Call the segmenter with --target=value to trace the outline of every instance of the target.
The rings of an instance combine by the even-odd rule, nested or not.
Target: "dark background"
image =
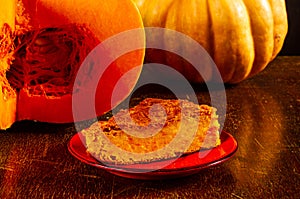
[[[283,47],[281,51],[280,55],[300,55],[300,0],[286,0],[287,13],[288,13],[289,28],[287,36]]]

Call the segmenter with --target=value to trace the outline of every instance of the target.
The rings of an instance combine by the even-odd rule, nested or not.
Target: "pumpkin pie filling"
[[[220,142],[218,117],[216,113],[216,109],[207,105],[198,105],[186,100],[167,100],[152,98],[147,98],[136,106],[129,109],[122,109],[107,121],[99,121],[95,123],[90,127],[82,131],[87,149],[87,152],[97,159],[104,162],[116,164],[125,164],[145,162],[174,158],[182,154],[192,153],[204,149],[210,149],[219,145]],[[165,111],[155,108],[158,103]]]

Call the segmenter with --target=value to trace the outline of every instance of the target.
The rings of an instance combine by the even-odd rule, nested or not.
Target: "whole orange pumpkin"
[[[237,83],[258,73],[264,69],[277,55],[282,47],[288,30],[286,8],[284,0],[134,0],[140,10],[144,23],[145,27],[160,27],[175,30],[183,33],[191,37],[204,47],[213,59],[217,66],[220,72],[224,82],[233,83]],[[170,65],[187,77],[187,79],[193,82],[201,82],[202,78],[193,70],[192,66],[173,56],[166,54],[163,58],[162,62]],[[193,49],[190,49],[188,44],[183,44],[174,47],[189,53],[193,53]],[[151,53],[146,52],[146,59],[150,61],[153,60],[157,61],[157,55],[151,51]],[[174,38],[174,43],[178,42]]]
[[[115,35],[124,31],[143,27],[142,19],[136,6],[131,0],[88,1],[84,0],[65,1],[51,0],[0,0],[0,110],[0,129],[8,128],[17,120],[36,120],[45,122],[64,123],[73,121],[72,106],[72,96],[83,90],[88,90],[82,85],[77,85],[79,91],[73,91],[76,74],[85,58],[98,44]],[[123,90],[111,106],[111,98],[113,90],[120,77],[135,67],[143,65],[144,49],[139,49],[123,55],[110,64],[100,81],[95,95],[96,114],[100,115],[108,111],[130,94],[142,70],[134,70],[127,82],[119,84]],[[137,42],[145,43],[145,36],[142,32],[135,38]],[[95,65],[87,71],[87,76],[93,72],[93,67],[100,67]]]

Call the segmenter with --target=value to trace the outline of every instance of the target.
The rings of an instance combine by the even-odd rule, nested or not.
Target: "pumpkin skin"
[[[136,5],[130,0],[92,1],[77,0],[73,1],[43,0],[30,0],[10,1],[0,0],[0,31],[0,41],[8,35],[5,31],[4,27],[8,25],[12,35],[17,35],[17,31],[23,32],[14,39],[21,48],[23,44],[22,39],[28,35],[34,35],[36,31],[41,38],[41,40],[36,39],[34,45],[25,44],[27,49],[32,47],[42,41],[41,45],[43,48],[43,33],[61,28],[69,27],[88,32],[83,37],[81,43],[88,41],[89,45],[84,55],[85,56],[95,47],[103,41],[121,32],[138,28],[143,29],[143,23]],[[7,52],[0,49],[0,129],[8,129],[15,121],[24,120],[35,120],[43,122],[60,123],[74,122],[72,110],[72,96],[73,91],[70,89],[65,93],[57,94],[49,94],[41,89],[39,92],[32,91],[33,85],[26,86],[26,81],[19,89],[13,86],[12,81],[17,79],[14,70],[17,60],[24,60],[18,58],[16,53],[17,49],[11,49]],[[140,74],[145,52],[145,49],[138,49],[123,55],[116,59],[107,69],[98,84],[95,99],[96,108],[95,112],[98,116],[110,110],[116,106],[128,96],[135,85]],[[113,90],[120,77],[133,68],[137,68],[126,83],[120,85],[123,92],[119,94],[112,104],[111,99]],[[68,54],[64,54],[63,50],[55,54],[57,57],[49,58],[44,62],[50,62],[49,74],[55,70],[50,66],[54,60],[63,61],[68,58]],[[73,88],[73,85],[77,70],[73,69],[73,65],[68,65],[69,69],[75,71],[68,83],[68,77],[56,77],[60,80],[68,84],[68,88]],[[137,42],[145,45],[145,36],[142,30],[139,35],[135,38]],[[19,8],[26,17],[22,20],[17,14]],[[60,93],[63,87],[54,86],[54,92]],[[82,120],[90,119],[96,115],[85,115],[86,116],[78,119]],[[76,58],[78,68],[85,57]],[[66,29],[66,34],[76,34],[70,29]],[[65,68],[58,63],[56,67]],[[24,61],[27,64],[25,68],[31,65]],[[81,37],[81,31],[77,36]],[[66,48],[66,53],[70,49]],[[22,22],[17,24],[18,20]],[[26,51],[28,55],[30,50]],[[29,71],[33,73],[37,71]]]
[[[160,27],[175,30],[188,35],[202,45],[212,58],[217,66],[225,83],[238,83],[260,72],[277,56],[283,45],[288,29],[286,8],[284,0],[208,0],[193,0],[189,1],[185,0],[134,0],[140,10],[144,23],[145,27]],[[180,72],[191,82],[203,82],[203,79],[196,73],[192,66],[184,62],[180,59],[166,53],[160,61],[171,66]],[[180,49],[187,53],[193,53],[193,49],[189,49],[188,44],[183,44],[179,46],[171,46],[169,47]],[[152,50],[146,53],[146,61],[157,61],[157,56]]]

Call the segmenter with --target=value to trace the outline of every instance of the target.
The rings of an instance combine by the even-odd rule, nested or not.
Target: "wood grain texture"
[[[300,146],[299,112],[300,102],[300,82],[299,77],[300,57],[277,57],[267,69],[258,75],[237,85],[226,86],[227,102],[227,113],[224,126],[224,130],[231,133],[238,140],[239,148],[235,156],[227,162],[220,165],[203,170],[197,174],[179,179],[151,181],[134,180],[118,177],[99,169],[84,164],[70,155],[67,149],[67,144],[69,140],[76,132],[73,124],[65,124],[55,125],[25,121],[14,124],[12,128],[0,132],[0,198],[239,198],[297,198],[300,190]],[[133,104],[145,97],[156,97],[169,98],[173,96],[164,89],[152,85],[139,90],[134,95]],[[200,102],[209,103],[209,97],[203,85],[194,85]],[[82,129],[90,124],[88,120],[80,125]],[[187,93],[182,93],[183,97]]]

